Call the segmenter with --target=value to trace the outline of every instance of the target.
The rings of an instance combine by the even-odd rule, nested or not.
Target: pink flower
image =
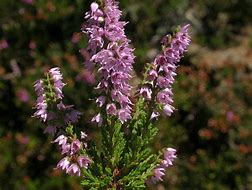
[[[89,164],[91,163],[91,160],[86,156],[79,156],[78,158],[78,162],[80,167],[83,167],[87,169]]]
[[[177,158],[176,154],[176,150],[172,148],[166,148],[164,152],[164,160],[162,160],[159,166],[155,169],[154,168],[153,175],[148,181],[147,179],[147,183],[151,183],[150,182],[149,180],[151,179],[153,183],[156,183],[158,181],[163,181],[162,177],[165,175],[165,171],[169,166],[173,165],[173,162],[175,158]]]
[[[59,143],[57,144],[61,146],[66,144],[67,143],[67,139],[69,138],[65,137],[67,136],[61,135],[60,136],[56,138],[53,142],[55,143]]]
[[[99,127],[100,125],[101,127],[103,120],[101,114],[100,113],[98,114],[94,117],[93,117],[91,121],[97,123]]]
[[[85,139],[87,136],[87,134],[86,133],[81,131],[81,139]]]
[[[165,169],[161,167],[154,169],[154,170],[153,174],[154,172],[152,179],[152,180],[155,184],[157,181],[163,181],[162,177],[165,175]]]
[[[81,172],[79,166],[75,163],[71,164],[66,170],[66,174],[67,173],[71,175],[75,175],[80,176]]]
[[[67,170],[69,168],[70,162],[68,157],[63,157],[65,158],[61,159],[57,165],[57,168],[63,170]]]
[[[147,100],[151,100],[152,90],[151,89],[146,87],[143,87],[141,88],[139,93]]]
[[[160,115],[157,111],[153,111],[150,118],[151,120],[156,118]]]
[[[76,152],[80,150],[81,146],[81,142],[77,139],[76,139],[72,141],[71,146],[71,154],[70,152],[71,155],[76,153]]]
[[[121,109],[118,111],[118,115],[121,122],[122,123],[126,122],[127,120],[131,118],[131,114],[130,113],[128,110],[129,109]]]
[[[67,143],[61,146],[61,152],[62,156],[64,154],[69,154],[71,147],[71,145]]]
[[[165,115],[170,116],[173,112],[174,109],[176,109],[172,106],[168,104],[166,104],[163,109],[163,113],[164,111]]]
[[[116,105],[113,103],[111,104],[107,104],[106,109],[108,115],[115,115],[117,111],[116,109]]]
[[[167,167],[174,164],[173,163],[173,162],[175,158],[177,158],[176,154],[176,150],[172,148],[167,148],[164,153],[164,159],[162,163]]]
[[[36,92],[38,97],[37,98],[35,107],[37,111],[34,113],[34,117],[36,117],[42,121],[44,122],[46,121],[48,117],[47,106],[46,97],[44,89],[43,82],[42,80],[37,80],[34,85],[35,89]]]
[[[65,85],[62,81],[63,77],[61,73],[59,68],[58,67],[54,67],[56,68],[53,68],[49,70],[49,74],[53,82],[54,90],[54,91],[56,95],[57,99],[62,99],[63,97],[62,89]]]
[[[175,80],[176,72],[175,73],[178,63],[183,55],[187,50],[187,48],[191,40],[191,38],[188,32],[189,25],[183,25],[180,29],[174,36],[167,35],[162,39],[162,43],[164,48],[163,52],[161,54],[157,55],[152,64],[151,68],[148,72],[146,84],[150,84],[149,83],[153,85],[157,92],[156,100],[157,106],[157,111],[161,103],[162,107],[161,111],[165,112],[165,115],[170,116],[175,108],[172,105],[173,101],[172,86]]]
[[[87,34],[89,39],[89,43],[87,50],[90,54],[89,58],[86,62],[87,65],[93,64],[93,68],[97,66],[100,81],[96,88],[103,94],[110,95],[111,97],[106,103],[109,108],[113,109],[110,114],[114,115],[115,110],[113,104],[115,104],[118,109],[125,109],[127,114],[123,116],[121,112],[116,115],[125,123],[125,119],[130,119],[131,111],[129,108],[132,104],[129,98],[131,88],[129,81],[131,77],[130,72],[132,70],[134,61],[133,49],[129,46],[130,40],[127,39],[124,30],[125,22],[119,20],[121,15],[121,12],[118,7],[118,2],[109,0],[105,0],[103,6],[101,7],[96,3],[91,3],[91,10],[86,13],[87,24],[82,31]]]
[[[98,107],[102,107],[104,105],[105,101],[105,97],[103,96],[101,96],[97,98],[96,101]]]

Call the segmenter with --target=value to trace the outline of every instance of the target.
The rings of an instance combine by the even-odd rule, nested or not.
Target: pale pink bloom
[[[78,162],[80,167],[83,167],[87,169],[89,164],[91,163],[91,160],[86,156],[79,156],[78,158]]]
[[[152,90],[151,89],[146,87],[143,87],[141,88],[139,93],[147,100],[151,100]]]
[[[81,172],[79,166],[76,164],[75,163],[71,164],[66,170],[66,174],[67,173],[71,175],[75,175],[80,176]]]
[[[87,136],[87,134],[86,133],[81,131],[81,139],[85,139]]]
[[[99,127],[100,125],[101,127],[103,120],[101,114],[100,113],[98,114],[94,117],[93,117],[91,121],[97,123]]]
[[[68,157],[63,157],[65,158],[61,159],[57,165],[57,168],[63,170],[67,170],[69,168],[70,162]]]
[[[116,105],[113,103],[109,104],[107,104],[106,109],[108,115],[116,115],[117,109],[116,110]]]
[[[61,135],[60,136],[56,138],[53,142],[55,143],[59,143],[57,144],[61,146],[66,144],[67,143],[67,139],[69,138],[65,137],[67,136]]]
[[[76,139],[72,141],[71,146],[71,154],[70,152],[71,155],[76,153],[76,152],[80,150],[81,146],[81,142],[77,139]]]
[[[155,184],[157,181],[163,181],[162,177],[165,175],[165,169],[161,167],[159,168],[154,169],[152,180]]]

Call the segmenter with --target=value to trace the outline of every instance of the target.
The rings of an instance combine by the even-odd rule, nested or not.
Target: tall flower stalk
[[[99,82],[96,88],[100,94],[96,101],[98,102],[98,106],[106,108],[107,115],[116,115],[123,124],[125,122],[131,118],[132,103],[129,97],[132,88],[128,81],[131,79],[130,72],[132,69],[134,61],[133,49],[129,46],[130,40],[126,36],[124,30],[125,22],[120,20],[121,12],[118,7],[118,2],[111,0],[104,0],[103,5],[100,6],[95,2],[91,4],[91,10],[86,13],[87,25],[83,28],[83,32],[87,34],[89,41],[88,47],[86,48],[90,55],[90,59],[85,62],[89,68],[97,67],[97,71],[99,76]],[[101,118],[92,120],[100,123]],[[96,117],[101,117],[98,113]]]
[[[63,77],[59,68],[52,68],[45,74],[45,78],[35,82],[34,86],[38,97],[36,101],[34,117],[38,118],[45,126],[44,132],[52,135],[54,143],[58,145],[62,158],[55,167],[68,174],[77,176],[81,178],[84,189],[100,190],[133,189],[144,189],[148,184],[162,181],[166,171],[177,157],[175,148],[166,148],[157,154],[153,153],[149,146],[159,130],[154,124],[162,112],[169,117],[174,110],[172,86],[175,80],[178,64],[190,42],[189,25],[183,25],[172,35],[165,36],[162,40],[162,52],[158,54],[152,63],[148,65],[143,79],[134,97],[130,96],[134,93],[130,84],[131,74],[135,57],[129,40],[126,36],[124,30],[125,22],[120,20],[121,14],[117,0],[104,0],[99,3],[93,2],[89,10],[85,15],[86,23],[82,30],[88,36],[88,45],[85,50],[88,55],[84,65],[97,76],[97,86],[95,87],[97,94],[95,101],[98,111],[91,120],[100,126],[101,136],[101,146],[97,147],[94,143],[86,143],[87,134],[83,132],[77,134],[74,127],[82,113],[75,110],[72,105],[64,105],[63,87],[67,84],[63,83]]]

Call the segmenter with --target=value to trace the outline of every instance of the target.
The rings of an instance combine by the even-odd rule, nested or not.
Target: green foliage
[[[92,157],[93,163],[89,169],[84,171],[85,177],[81,184],[85,187],[84,188],[101,190],[108,189],[145,189],[146,186],[145,181],[153,175],[153,170],[159,163],[159,155],[153,154],[148,147],[150,143],[156,135],[158,129],[148,122],[144,104],[145,104],[144,99],[140,98],[137,104],[134,117],[131,123],[124,130],[123,126],[119,120],[114,121],[112,117],[108,119],[108,125],[101,126],[102,136],[102,151],[97,155]],[[92,152],[99,152],[99,149],[93,146]],[[91,153],[92,156],[95,153]]]

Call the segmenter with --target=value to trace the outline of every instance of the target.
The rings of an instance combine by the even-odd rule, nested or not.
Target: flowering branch
[[[161,112],[168,116],[174,111],[172,86],[175,80],[177,65],[190,43],[190,37],[188,33],[189,25],[182,26],[172,35],[165,36],[162,41],[162,53],[158,54],[152,63],[148,65],[144,78],[135,96],[136,100],[131,96],[132,87],[129,82],[132,77],[130,73],[133,67],[134,60],[133,49],[130,45],[130,41],[126,36],[124,30],[125,22],[120,20],[121,12],[115,0],[104,0],[99,4],[95,2],[90,5],[91,10],[85,14],[86,24],[82,29],[88,38],[88,45],[86,49],[88,55],[84,65],[97,75],[98,84],[96,90],[98,95],[95,100],[98,112],[91,120],[100,126],[102,146],[98,149],[94,142],[87,144],[85,140],[87,136],[83,131],[79,134],[74,133],[74,126],[81,114],[70,105],[63,104],[64,95],[62,91],[65,84],[59,68],[52,68],[45,75],[45,79],[37,80],[34,86],[38,97],[36,103],[34,116],[46,125],[45,132],[51,134],[55,140],[53,142],[57,144],[63,157],[56,166],[70,175],[76,175],[82,178],[82,184],[85,189],[100,189],[104,190],[127,189],[144,189],[148,184],[162,181],[167,168],[172,165],[176,155],[176,150],[172,148],[167,148],[157,154],[153,153],[149,147],[150,144],[158,132],[157,128],[154,124]]]

